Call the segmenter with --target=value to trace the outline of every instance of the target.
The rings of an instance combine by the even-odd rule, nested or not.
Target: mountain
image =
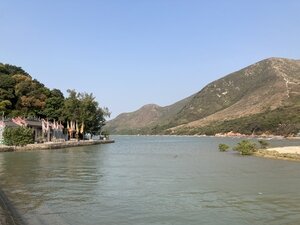
[[[169,106],[163,107],[153,104],[149,104],[142,107],[136,111],[129,113],[123,113],[107,123],[106,128],[112,133],[130,134],[145,133],[149,133],[151,128],[160,125],[168,125],[171,121],[170,119],[176,116],[177,113],[190,101],[193,96],[188,97]]]
[[[155,105],[147,105],[132,113],[121,114],[115,119],[108,122],[107,127],[112,133],[163,133],[186,134],[199,133],[203,134],[224,131],[224,126],[220,124],[225,122],[228,126],[228,121],[236,122],[242,118],[249,118],[247,123],[253,123],[251,117],[255,118],[259,115],[263,116],[272,112],[272,117],[287,115],[288,111],[292,111],[296,114],[292,118],[299,118],[298,110],[300,95],[300,61],[296,60],[280,58],[269,58],[256,63],[226,76],[209,84],[197,93],[170,106],[162,107]],[[246,124],[239,124],[239,126],[230,126],[234,131]],[[242,130],[246,133],[253,132],[252,128],[249,130],[246,129]],[[263,132],[269,131],[264,128],[258,128]],[[275,127],[280,125],[279,120],[278,124],[274,123]],[[211,131],[211,127],[215,127],[215,130]]]

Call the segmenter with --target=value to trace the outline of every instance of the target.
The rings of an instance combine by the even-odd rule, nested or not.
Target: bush
[[[269,145],[269,143],[263,140],[259,140],[258,142],[259,142],[261,150],[262,149],[266,149]]]
[[[242,155],[252,155],[257,149],[257,148],[256,144],[251,142],[247,140],[244,140],[240,142],[232,149],[235,151],[241,152],[239,153]]]
[[[3,134],[4,144],[10,146],[23,146],[29,144],[34,143],[33,132],[31,128],[24,127],[20,127],[14,128],[6,127],[4,130]]]
[[[229,147],[228,145],[224,144],[219,144],[219,150],[220,152],[224,152],[228,151]]]

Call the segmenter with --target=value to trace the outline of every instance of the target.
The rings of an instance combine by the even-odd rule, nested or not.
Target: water
[[[7,153],[0,153],[0,185],[14,203],[19,212],[30,225],[47,224],[94,225],[98,224],[109,225],[158,225],[209,224],[213,225],[268,224],[300,224],[300,163],[252,157],[242,157],[233,152],[223,153],[218,152],[218,143],[224,143],[234,145],[240,139],[200,137],[124,137],[115,137],[115,144],[93,146],[50,151]],[[299,142],[273,141],[272,145],[299,145]]]

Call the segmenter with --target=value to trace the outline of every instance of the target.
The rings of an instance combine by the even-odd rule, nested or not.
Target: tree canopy
[[[67,121],[73,121],[84,125],[84,131],[87,133],[96,134],[100,132],[101,128],[105,123],[105,118],[109,116],[110,114],[107,108],[101,108],[92,93],[79,93],[75,90],[68,90],[67,92],[69,96],[65,98],[62,92],[58,89],[50,89],[32,77],[20,67],[0,63],[0,114],[4,113],[8,117],[13,117],[18,116],[44,118],[51,120],[61,121],[66,125]]]
[[[65,99],[64,103],[62,116],[65,120],[72,121],[76,121],[80,126],[83,124],[85,128],[85,132],[92,134],[97,134],[101,131],[101,127],[105,125],[105,117],[111,116],[107,108],[101,108],[92,93],[88,94],[89,93],[78,93],[74,90],[68,90],[69,96]]]

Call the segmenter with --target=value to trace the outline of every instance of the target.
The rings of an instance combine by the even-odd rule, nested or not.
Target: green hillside
[[[78,93],[74,90],[68,90],[69,96],[65,98],[63,94],[60,90],[56,89],[51,90],[43,84],[37,80],[32,78],[29,74],[20,67],[0,63],[0,110],[1,116],[8,118],[16,117],[17,116],[35,118],[45,118],[52,120],[60,121],[66,124],[67,121],[76,121],[81,124],[84,123],[86,132],[91,133],[97,133],[104,124],[105,118],[109,113],[107,108],[101,108],[93,95],[86,93]]]
[[[183,127],[178,129],[174,132],[170,132],[170,130],[164,131],[164,134],[183,134],[196,135],[194,134],[203,135],[213,135],[219,133],[226,133],[231,132],[244,134],[249,135],[255,134],[253,135],[273,134],[277,135],[288,136],[294,134],[298,134],[300,131],[300,104],[293,106],[280,107],[274,110],[256,114],[235,119],[231,120],[220,121],[214,122],[206,126],[200,127]]]
[[[172,119],[186,104],[186,103],[190,101],[193,96],[187,98],[173,104],[169,106],[163,107],[153,104],[146,105],[134,112],[130,113],[125,113],[121,114],[113,120],[109,121],[106,127],[111,133],[126,134],[145,134],[152,133],[152,128],[159,126],[165,126],[170,127],[170,123],[172,123]]]
[[[123,114],[108,123],[107,129],[117,133],[126,133],[130,134],[134,133],[147,134],[165,133],[172,134],[213,134],[221,132],[234,131],[242,131],[242,133],[253,133],[252,120],[258,121],[262,127],[257,129],[263,132],[279,133],[279,126],[274,118],[279,117],[284,123],[290,121],[297,123],[299,117],[298,110],[298,106],[300,95],[300,61],[280,58],[270,58],[256,63],[238,71],[230,74],[209,84],[200,91],[192,96],[186,99],[179,104],[175,103],[177,109],[171,111],[171,113],[161,111],[166,107],[157,107],[157,116],[152,118],[151,123],[144,124],[135,120],[143,121],[144,115],[150,111],[145,107],[133,113],[127,113],[125,119]],[[136,122],[140,125],[137,127],[131,126]],[[269,119],[260,119],[264,114]],[[126,124],[120,123],[124,119]],[[238,124],[236,128],[233,124]],[[113,129],[110,128],[113,123]]]

